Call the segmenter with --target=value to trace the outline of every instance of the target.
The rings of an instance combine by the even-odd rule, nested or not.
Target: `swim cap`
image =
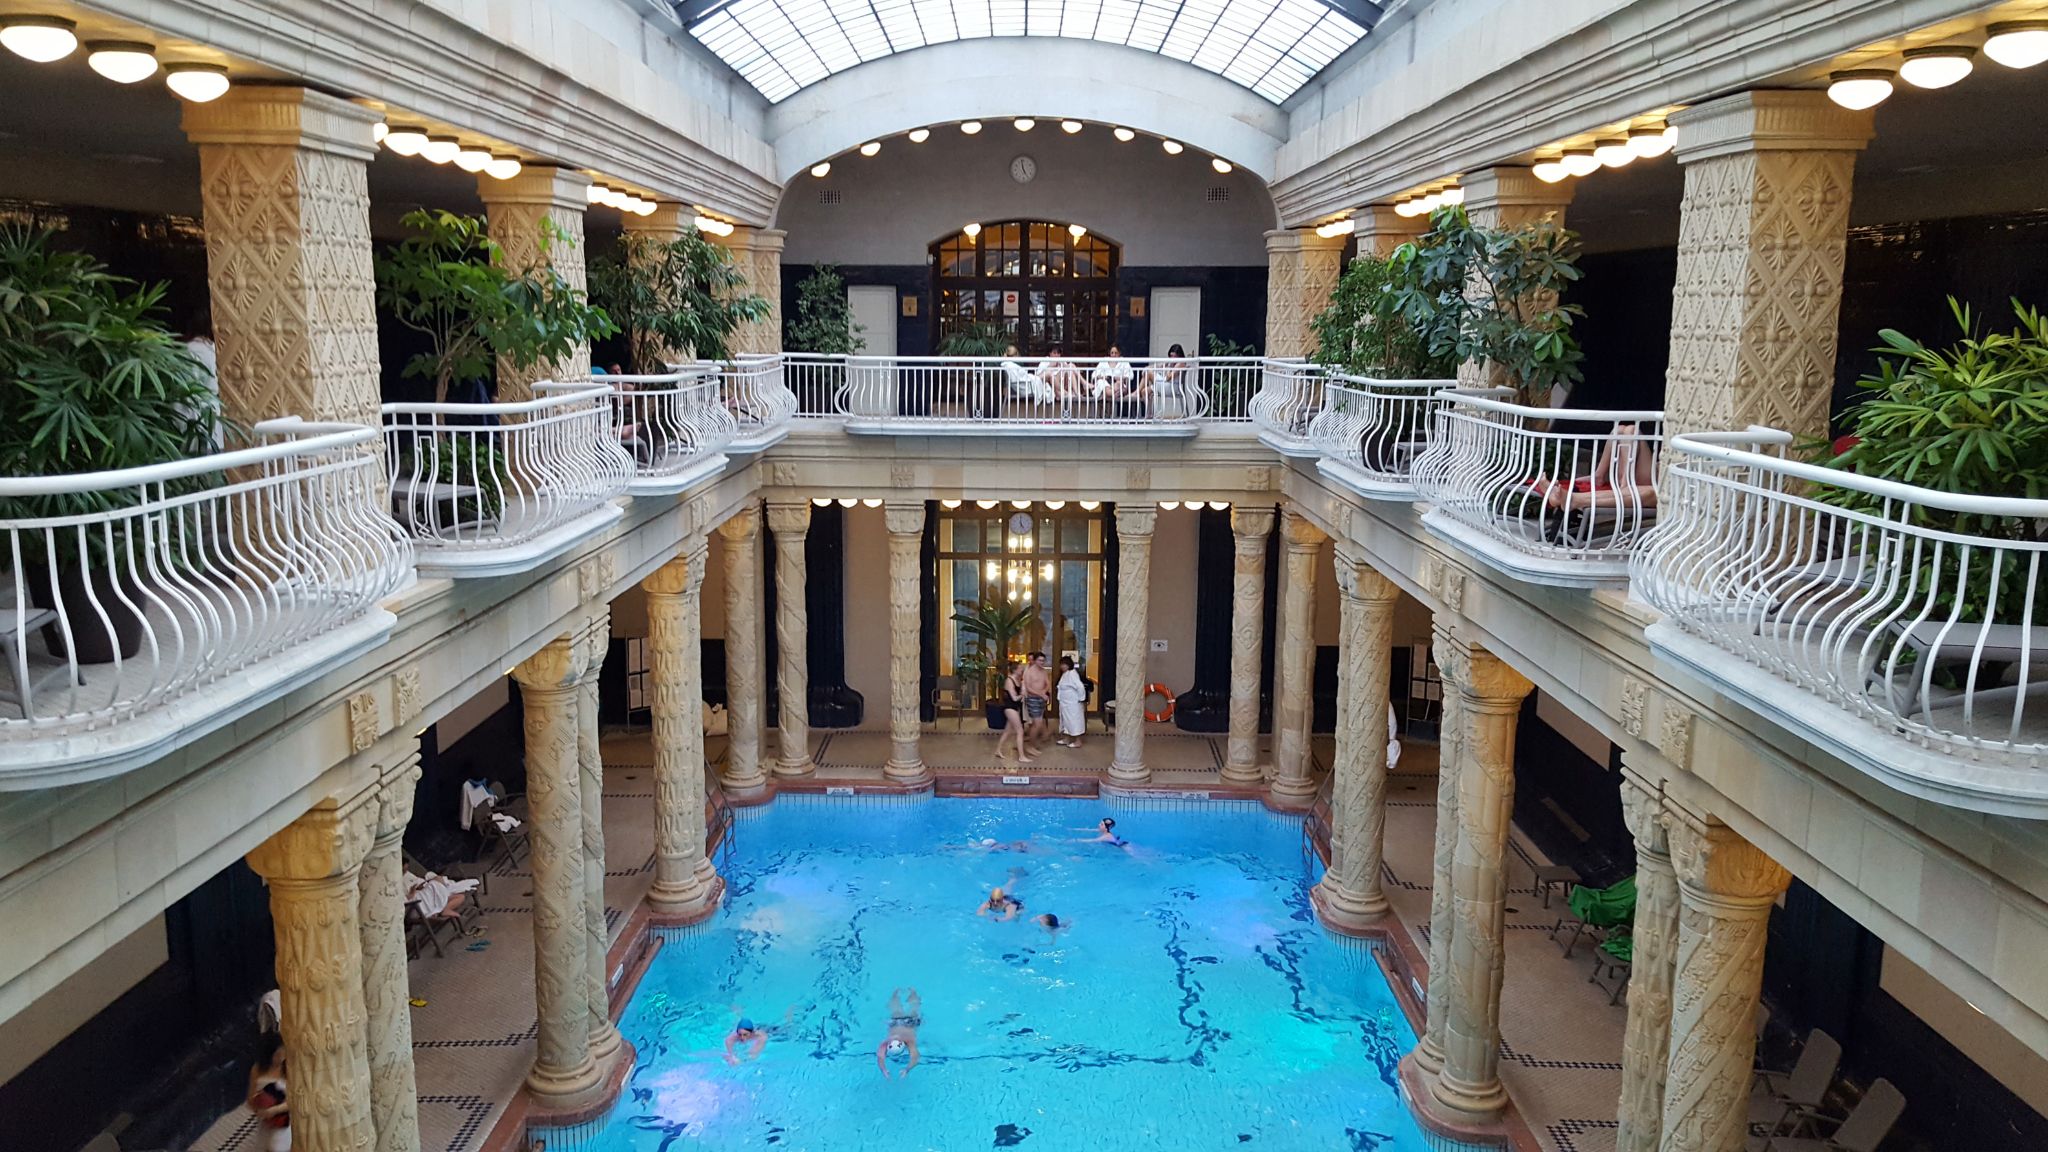
[[[899,1054],[907,1051],[907,1045],[903,1040],[891,1037],[887,1042],[886,1049],[891,1054]]]
[[[1001,900],[1005,895],[1005,890],[1001,887],[996,887],[991,891],[990,900]]]
[[[754,1025],[750,1018],[742,1017],[737,1024],[737,1030],[742,1031],[754,1031]]]
[[[996,841],[992,838],[985,838],[979,841],[980,846],[992,846]]]

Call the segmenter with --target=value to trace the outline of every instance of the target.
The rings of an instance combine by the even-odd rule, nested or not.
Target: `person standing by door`
[[[1061,662],[1062,673],[1057,686],[1060,737],[1058,744],[1077,749],[1082,748],[1086,725],[1086,713],[1087,687],[1072,657],[1063,656]]]
[[[1052,691],[1052,683],[1044,652],[1032,652],[1022,678],[1027,755],[1030,751],[1028,745],[1034,741],[1042,748],[1048,727],[1048,706]]]

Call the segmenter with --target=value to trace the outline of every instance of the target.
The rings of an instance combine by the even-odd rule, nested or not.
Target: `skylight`
[[[955,40],[1003,36],[1058,37],[1119,44],[1181,60],[1231,80],[1279,104],[1366,34],[1365,27],[1318,0],[733,0],[693,23],[689,31],[774,103],[826,77],[888,54]]]

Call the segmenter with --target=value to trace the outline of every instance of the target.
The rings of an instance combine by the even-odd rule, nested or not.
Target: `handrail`
[[[1367,495],[1401,498],[1413,497],[1412,469],[1416,458],[1425,449],[1434,425],[1434,415],[1458,384],[1452,379],[1381,379],[1349,374],[1328,376],[1322,409],[1311,422],[1306,435],[1323,459],[1340,468],[1339,476]]]
[[[1763,456],[1727,446],[1720,437],[1736,437],[1744,433],[1686,433],[1673,436],[1669,446],[1687,455],[1699,456],[1733,464],[1740,464],[1814,483],[1850,489],[1878,497],[1966,514],[2025,519],[2048,519],[2048,499],[1966,494],[1927,488],[1787,458]],[[1795,441],[1789,433],[1768,431],[1786,445]]]
[[[1013,357],[852,355],[834,356],[796,353],[785,356],[785,367],[807,411],[828,409],[849,419],[849,428],[885,429],[890,426],[947,426],[969,432],[967,425],[1058,425],[1063,427],[1141,430],[1148,427],[1183,428],[1206,419],[1236,419],[1261,361],[1252,357]]]
[[[292,456],[373,442],[377,431],[360,425],[327,425],[338,430],[285,442],[230,450],[182,460],[123,469],[46,476],[0,477],[0,498],[72,494],[166,482],[269,463]],[[265,422],[256,426],[254,431],[264,431],[276,422]]]

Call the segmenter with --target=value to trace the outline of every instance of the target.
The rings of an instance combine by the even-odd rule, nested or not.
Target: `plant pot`
[[[985,719],[989,730],[1000,731],[1006,727],[1005,709],[1000,701],[991,700],[984,705]]]
[[[28,581],[31,601],[37,608],[56,609],[69,621],[71,638],[77,649],[77,662],[82,665],[111,663],[115,658],[132,659],[139,651],[144,632],[142,616],[128,605],[141,599],[132,582],[106,566],[87,569],[76,559],[60,562],[53,589],[47,566],[35,565]],[[40,632],[51,655],[61,659],[68,655],[64,629],[55,623],[44,625]]]

